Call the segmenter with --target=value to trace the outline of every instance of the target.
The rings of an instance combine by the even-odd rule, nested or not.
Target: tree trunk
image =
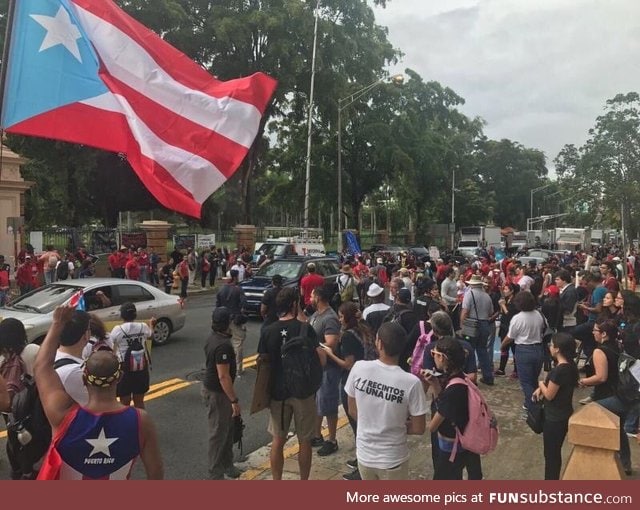
[[[252,218],[251,195],[250,197],[251,188],[250,184],[253,173],[256,167],[263,148],[262,140],[266,124],[272,113],[273,103],[267,107],[261,118],[257,134],[240,169],[241,175],[241,190],[242,212],[242,222],[245,224],[252,224]]]

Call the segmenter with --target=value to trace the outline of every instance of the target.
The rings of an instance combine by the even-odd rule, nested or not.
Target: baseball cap
[[[549,296],[558,297],[560,292],[559,288],[555,285],[549,285],[545,290],[545,291]]]
[[[398,292],[397,297],[397,301],[401,303],[407,304],[411,302],[411,293],[409,289],[405,288],[401,288]]]
[[[380,295],[384,290],[382,287],[375,283],[372,283],[369,287],[368,291],[367,292],[367,296],[371,297],[375,297]]]
[[[229,309],[223,306],[222,307],[218,307],[213,310],[212,317],[212,322],[219,324],[224,324],[230,322],[231,315]]]

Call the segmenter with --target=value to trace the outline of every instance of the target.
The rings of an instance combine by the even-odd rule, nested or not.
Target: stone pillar
[[[250,253],[253,253],[256,241],[256,237],[257,229],[254,225],[237,225],[232,229],[236,235],[236,248],[246,247]]]
[[[21,177],[20,167],[28,161],[2,145],[0,151],[1,155],[0,168],[0,254],[5,255],[5,262],[10,264],[12,268],[16,267],[16,256],[25,241],[21,239],[23,230],[17,231],[9,228],[7,218],[19,218],[24,216],[24,193],[37,183],[30,181],[26,181]]]
[[[563,480],[620,480],[624,478],[624,472],[621,464],[615,453],[620,449],[620,437],[619,427],[621,426],[619,417],[596,403],[590,403],[572,415],[569,421],[567,440],[574,446],[562,477]]]
[[[167,260],[169,231],[173,225],[165,221],[150,220],[146,220],[136,225],[146,233],[147,239],[147,253],[152,249],[160,256],[160,263],[165,263]]]
[[[376,244],[384,245],[388,245],[390,237],[389,236],[389,232],[386,230],[378,230],[376,233]]]

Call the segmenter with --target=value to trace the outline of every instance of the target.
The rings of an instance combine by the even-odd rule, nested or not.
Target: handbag
[[[463,336],[467,336],[473,338],[477,337],[479,333],[479,321],[475,319],[471,318],[464,318],[462,325],[462,332]]]
[[[543,329],[542,340],[544,344],[549,344],[551,340],[552,337],[556,332],[549,324],[545,316],[540,312],[538,312],[543,320]]]
[[[539,434],[543,432],[544,420],[544,405],[542,401],[532,401],[528,407],[527,418],[526,422],[531,429],[534,433]]]

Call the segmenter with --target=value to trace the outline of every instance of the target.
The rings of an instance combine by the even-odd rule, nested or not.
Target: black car
[[[247,300],[247,312],[259,314],[261,301],[265,291],[272,287],[271,278],[278,273],[284,280],[283,287],[292,287],[299,289],[300,280],[306,273],[306,265],[310,262],[314,262],[316,266],[316,273],[322,275],[326,282],[334,283],[340,271],[340,266],[337,260],[331,257],[308,257],[292,256],[275,260],[262,267],[249,279],[242,281],[240,285],[244,292]]]

